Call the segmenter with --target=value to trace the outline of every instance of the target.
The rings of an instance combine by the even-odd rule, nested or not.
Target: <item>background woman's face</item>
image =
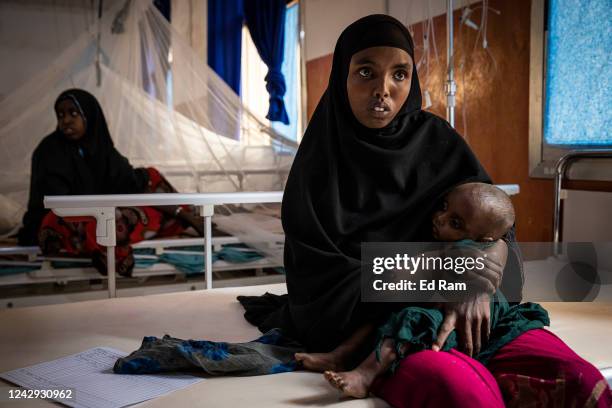
[[[347,81],[347,92],[351,109],[357,120],[363,125],[369,128],[383,128],[391,122],[405,102],[409,94],[411,83],[413,64],[411,57],[406,51],[398,48],[385,46],[368,48],[354,54],[351,59]]]
[[[67,138],[74,141],[81,139],[85,135],[86,129],[86,124],[80,113],[74,103],[69,99],[64,99],[57,104],[55,108],[58,122],[58,128],[65,136]]]

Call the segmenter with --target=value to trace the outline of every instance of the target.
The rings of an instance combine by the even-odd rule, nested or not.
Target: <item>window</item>
[[[296,3],[287,8],[285,20],[285,35],[284,58],[281,70],[284,76],[287,87],[284,98],[285,106],[289,119],[289,126],[279,122],[271,122],[265,118],[269,107],[269,95],[266,89],[265,79],[268,69],[260,57],[251,37],[247,27],[243,25],[242,38],[241,97],[244,104],[264,123],[271,127],[279,133],[292,140],[300,140],[302,131],[300,64],[300,44],[298,35],[299,29],[299,5]]]
[[[548,5],[545,92],[544,127],[544,138],[546,143],[551,145],[588,146],[601,146],[612,145],[612,136],[609,132],[612,122],[610,111],[612,96],[610,92],[612,88],[612,27],[609,21],[612,8],[610,0],[550,0]]]
[[[612,100],[610,93],[612,77],[612,27],[609,23],[609,17],[612,12],[612,3],[608,0],[533,0],[531,19],[529,132],[529,153],[530,175],[536,177],[549,177],[553,175],[556,161],[569,151],[587,148],[612,148],[612,136],[609,132],[612,120],[609,110]],[[603,164],[584,163],[590,167],[588,175],[576,164],[573,178],[584,179],[609,179],[609,170],[593,170]]]

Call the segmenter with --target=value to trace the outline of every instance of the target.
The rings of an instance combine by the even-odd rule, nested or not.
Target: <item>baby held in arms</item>
[[[513,206],[509,197],[504,191],[492,185],[483,183],[466,183],[456,187],[447,194],[443,201],[441,209],[433,214],[432,220],[433,228],[432,235],[437,241],[449,242],[463,240],[470,240],[478,242],[494,242],[505,235],[514,223],[515,215]]]
[[[507,194],[497,187],[483,183],[467,183],[455,187],[445,196],[440,208],[432,216],[432,235],[437,241],[448,242],[467,240],[483,243],[492,243],[503,237],[514,224],[515,215],[513,206]],[[334,350],[328,353],[296,353],[295,357],[306,369],[322,372],[329,383],[347,396],[358,398],[366,397],[375,378],[389,370],[393,362],[399,357],[396,352],[396,344],[392,338],[385,338],[379,348],[379,360],[374,351],[355,368],[349,371],[342,371],[351,368],[351,362],[360,351],[371,343],[374,326],[370,325],[360,328]],[[404,344],[401,354],[409,352]],[[487,347],[484,341],[483,349]]]

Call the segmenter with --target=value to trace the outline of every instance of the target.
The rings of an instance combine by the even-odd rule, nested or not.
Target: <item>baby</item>
[[[504,236],[514,223],[515,215],[511,201],[504,191],[494,186],[482,183],[466,183],[453,188],[445,197],[439,210],[432,215],[432,236],[438,241],[448,242],[464,240],[493,243]],[[371,353],[358,367],[350,371],[340,371],[346,366],[352,355],[367,342],[374,328],[374,326],[359,328],[352,336],[330,353],[296,353],[295,358],[307,369],[323,372],[330,384],[341,391],[347,396],[358,398],[366,397],[375,378],[388,370],[397,357],[393,340],[389,338],[384,340],[380,349],[380,361],[376,357],[375,352]]]
[[[447,194],[443,201],[441,208],[432,215],[432,236],[439,241],[449,242],[463,240],[470,240],[478,242],[493,242],[504,236],[514,223],[515,216],[514,209],[509,197],[500,189],[492,185],[483,183],[466,183],[456,187]]]

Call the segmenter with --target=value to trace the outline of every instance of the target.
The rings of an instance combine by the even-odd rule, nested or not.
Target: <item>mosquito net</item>
[[[282,190],[297,144],[279,135],[256,118],[217,74],[204,63],[150,2],[126,0],[116,2],[52,62],[0,102],[0,212],[2,216],[0,227],[4,232],[18,227],[27,203],[31,154],[39,142],[57,126],[52,104],[64,89],[75,87],[84,89],[96,96],[102,106],[116,147],[135,166],[153,166],[159,169],[180,192],[221,192],[267,190]]]

